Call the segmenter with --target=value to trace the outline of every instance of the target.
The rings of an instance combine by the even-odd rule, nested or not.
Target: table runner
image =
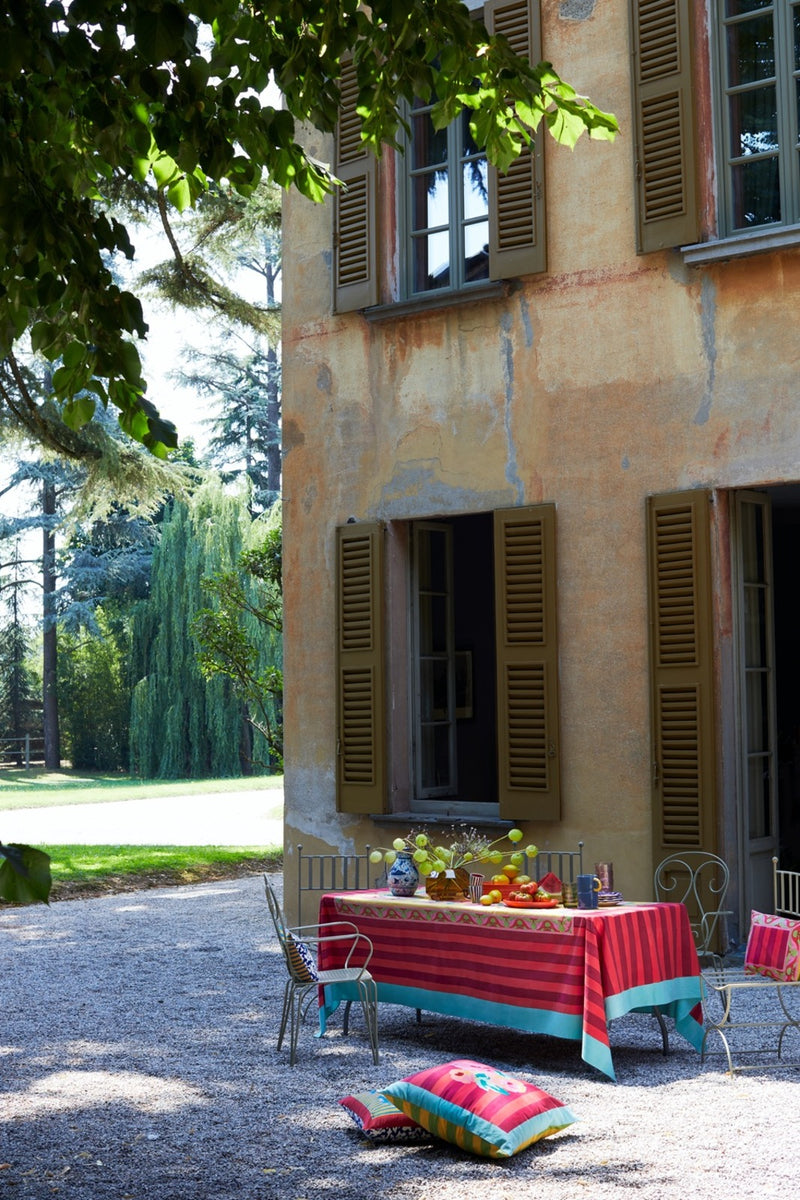
[[[584,1060],[614,1078],[608,1031],[608,1021],[632,1011],[660,1010],[674,1019],[677,1030],[698,1050],[702,1041],[701,992],[697,957],[686,910],[682,904],[636,904],[596,910],[524,910],[430,901],[424,895],[399,899],[383,891],[335,893],[321,897],[320,921],[349,919],[373,941],[374,953],[370,965],[382,1000],[580,1041]],[[320,1023],[323,1033],[327,1017],[347,995],[345,989],[327,987],[320,1007]],[[335,950],[325,949],[319,965],[324,969],[337,965]]]

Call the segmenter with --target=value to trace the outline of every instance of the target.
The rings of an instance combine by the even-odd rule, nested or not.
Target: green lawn
[[[282,804],[283,776],[253,776],[231,779],[161,781],[133,779],[127,776],[66,770],[50,773],[42,769],[24,770],[0,768],[0,810],[119,801],[166,796],[210,794],[273,789],[277,791],[276,804]]]
[[[229,878],[281,867],[282,845],[264,847],[64,845],[38,845],[51,857],[52,888],[51,899],[55,900],[128,891],[141,888],[185,884]],[[65,770],[57,772],[0,769],[0,810],[82,804],[186,795],[205,795],[264,789],[274,791],[275,805],[267,814],[280,818],[283,808],[283,776],[259,776],[235,779],[164,781],[140,781],[125,777]]]
[[[257,850],[251,847],[97,846],[45,845],[38,847],[49,854],[53,885],[50,899],[56,900],[128,891],[147,887],[191,884],[228,878],[280,868],[282,861],[282,847],[276,846]]]

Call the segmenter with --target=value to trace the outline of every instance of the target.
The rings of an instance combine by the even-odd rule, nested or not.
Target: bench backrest
[[[800,919],[800,872],[778,869],[778,857],[773,857],[774,901],[774,911],[776,915],[782,915]]]

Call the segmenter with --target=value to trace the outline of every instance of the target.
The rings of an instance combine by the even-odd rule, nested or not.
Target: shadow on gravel
[[[346,1040],[336,1019],[326,1039],[314,1040],[312,1025],[304,1029],[296,1068],[275,1047],[284,980],[282,961],[268,922],[260,875],[185,888],[143,891],[66,904],[0,911],[2,1044],[0,1083],[0,1191],[34,1200],[332,1200],[498,1200],[506,1195],[527,1200],[562,1200],[572,1194],[598,1200],[634,1191],[650,1200],[685,1200],[689,1180],[692,1200],[717,1200],[731,1189],[769,1195],[753,1175],[752,1112],[796,1112],[796,1087],[786,1075],[736,1081],[700,1065],[699,1056],[676,1035],[670,1057],[663,1056],[654,1018],[632,1015],[611,1027],[618,1083],[604,1079],[582,1061],[578,1044],[425,1014],[419,1026],[412,1010],[383,1005],[380,1010],[381,1066],[375,1067],[356,1011]],[[440,1142],[423,1146],[374,1145],[361,1138],[337,1102],[346,1093],[379,1087],[430,1064],[468,1056],[524,1075],[569,1104],[581,1122],[505,1162],[476,1159]]]

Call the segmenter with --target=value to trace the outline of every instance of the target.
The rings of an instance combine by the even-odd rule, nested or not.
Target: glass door
[[[770,505],[767,496],[751,493],[739,493],[736,499],[736,556],[738,580],[738,704],[740,717],[738,725],[744,901],[745,908],[765,908],[771,912],[772,898],[771,858],[777,851],[777,804],[772,559]]]

